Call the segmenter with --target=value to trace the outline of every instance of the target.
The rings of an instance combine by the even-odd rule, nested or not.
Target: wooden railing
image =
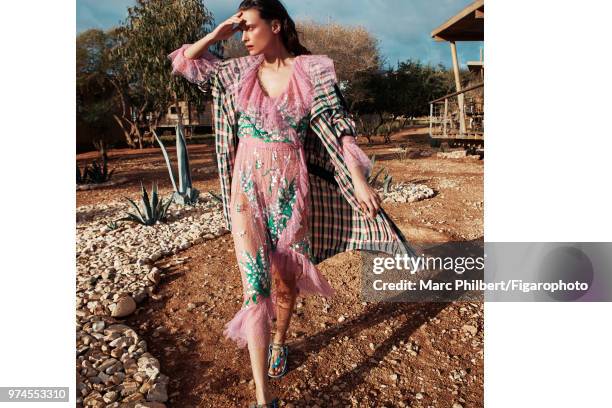
[[[430,102],[430,118],[429,129],[430,137],[437,139],[484,139],[484,83],[480,83],[457,92],[446,95]]]

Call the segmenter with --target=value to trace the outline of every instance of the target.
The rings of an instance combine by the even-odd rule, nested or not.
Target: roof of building
[[[431,32],[431,36],[437,41],[484,41],[484,0],[476,0]]]

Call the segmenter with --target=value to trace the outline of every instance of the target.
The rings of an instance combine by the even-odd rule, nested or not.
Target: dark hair
[[[238,10],[255,9],[259,11],[261,18],[269,22],[277,18],[281,23],[281,38],[286,49],[294,56],[308,54],[312,53],[300,43],[297,31],[294,22],[289,15],[286,9],[279,0],[243,0],[239,5]]]

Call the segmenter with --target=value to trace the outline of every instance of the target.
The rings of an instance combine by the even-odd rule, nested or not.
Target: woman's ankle
[[[262,392],[256,391],[256,396],[257,404],[265,404],[271,402],[273,398],[270,394],[268,390],[267,389]]]

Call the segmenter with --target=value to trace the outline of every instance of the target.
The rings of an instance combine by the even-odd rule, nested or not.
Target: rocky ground
[[[172,205],[170,222],[152,228],[125,224],[114,230],[106,225],[128,206],[118,200],[123,196],[138,198],[141,179],[147,185],[158,180],[161,192],[169,195],[171,188],[162,154],[156,148],[142,151],[118,150],[109,151],[109,165],[125,182],[103,188],[77,192],[77,389],[83,406],[202,407],[244,407],[254,396],[247,351],[222,338],[222,327],[240,307],[241,294],[240,279],[231,237],[223,227],[218,203],[204,192],[219,190],[213,159],[214,145],[189,145],[194,185],[203,192],[202,203],[186,211]],[[483,337],[484,309],[482,303],[366,303],[361,300],[360,253],[351,250],[322,262],[319,267],[338,293],[332,300],[309,298],[298,300],[289,332],[291,355],[289,373],[281,380],[272,380],[273,391],[290,406],[419,407],[483,407]],[[483,240],[483,160],[459,155],[438,155],[438,149],[429,148],[423,129],[414,129],[393,136],[391,145],[375,144],[361,147],[393,176],[394,185],[383,206],[412,243]],[[77,156],[81,165],[97,157],[93,152]]]

